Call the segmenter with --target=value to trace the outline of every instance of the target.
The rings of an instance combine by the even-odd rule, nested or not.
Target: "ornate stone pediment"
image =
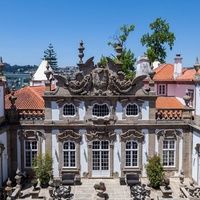
[[[98,65],[94,65],[93,58],[92,56],[86,63],[85,63],[81,65],[81,70],[83,71],[80,71],[75,74],[75,78],[72,80],[69,78],[64,80],[62,76],[62,79],[55,75],[55,77],[61,81],[63,83],[59,85],[62,86],[66,89],[72,94],[84,95],[99,96],[110,96],[116,94],[116,95],[129,93],[133,88],[135,85],[135,81],[131,79],[132,80],[126,80],[126,76],[123,72],[119,70],[119,68],[118,64],[113,62],[111,59],[107,58],[107,63],[108,64],[104,65],[101,63],[96,64]]]
[[[179,130],[173,129],[161,129],[163,130],[159,130],[156,134],[157,134],[158,141],[161,136],[165,139],[175,139],[176,141],[177,137],[178,136],[182,136],[182,134]]]
[[[62,142],[68,140],[74,141],[78,143],[82,140],[82,136],[81,134],[76,132],[72,130],[65,130],[64,132],[56,134],[56,137],[58,142]]]
[[[85,135],[86,139],[87,142],[95,140],[109,140],[110,142],[114,142],[116,139],[116,134],[114,132],[102,131],[89,131],[91,132],[87,132]]]
[[[120,134],[120,141],[123,141],[124,142],[128,140],[135,140],[139,142],[145,141],[144,140],[144,134],[137,131],[133,129],[132,129],[130,130],[129,130],[125,132]]]

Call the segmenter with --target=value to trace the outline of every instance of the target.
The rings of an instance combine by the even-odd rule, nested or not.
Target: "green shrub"
[[[162,182],[164,177],[163,166],[161,162],[160,156],[156,154],[154,156],[148,159],[148,163],[145,165],[146,173],[147,171],[147,176],[149,180],[152,187],[155,188],[159,187]]]
[[[36,177],[40,180],[40,184],[43,185],[48,185],[48,181],[49,182],[52,170],[53,160],[51,156],[50,157],[49,153],[45,153],[45,154],[42,155],[42,154],[35,157],[34,158],[32,165],[33,165],[33,170],[35,173]]]

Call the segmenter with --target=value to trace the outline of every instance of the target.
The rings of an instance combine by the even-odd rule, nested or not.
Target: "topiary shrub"
[[[159,155],[155,154],[154,156],[148,159],[148,163],[145,165],[146,173],[147,171],[147,176],[149,180],[152,187],[155,188],[159,187],[162,182],[164,177],[163,166],[161,162],[161,159]]]

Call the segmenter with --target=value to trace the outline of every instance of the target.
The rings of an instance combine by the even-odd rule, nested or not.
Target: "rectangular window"
[[[162,154],[163,162],[163,166],[168,167],[174,167],[175,165],[175,141],[173,140],[164,140],[163,143],[163,150]]]
[[[166,84],[159,84],[158,87],[158,95],[160,95],[165,96],[166,94]]]
[[[189,103],[190,106],[193,107],[194,95],[194,90],[192,89],[188,89],[188,93],[189,91],[188,95],[192,98],[191,99]]]
[[[38,150],[38,146],[37,141],[25,141],[25,150],[24,148],[25,152],[25,167],[27,168],[31,167],[30,168],[32,167],[32,162],[35,156],[37,156]]]

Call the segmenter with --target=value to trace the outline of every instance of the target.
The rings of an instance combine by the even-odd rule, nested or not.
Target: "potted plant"
[[[103,197],[103,193],[106,191],[106,187],[104,182],[98,182],[100,183],[96,183],[94,186],[95,191],[96,190],[98,196]]]
[[[33,171],[35,172],[35,176],[39,179],[41,188],[42,187],[48,187],[48,183],[50,179],[51,175],[51,173],[50,173],[52,170],[53,160],[49,153],[46,153],[42,155],[35,156],[33,160]]]
[[[37,179],[33,179],[31,182],[31,183],[33,187],[35,191],[36,189],[36,187],[38,183],[38,180]]]

